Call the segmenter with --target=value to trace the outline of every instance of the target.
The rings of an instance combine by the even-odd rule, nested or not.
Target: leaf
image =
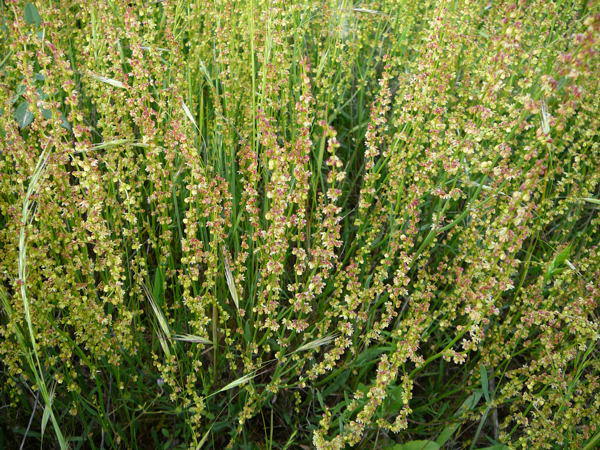
[[[244,384],[249,381],[256,377],[256,373],[254,372],[249,374],[248,374],[241,377],[228,384],[216,392],[217,393],[232,389],[233,388],[240,385]]]
[[[115,146],[127,143],[130,141],[127,139],[114,139],[116,140],[102,142],[93,146],[92,149],[97,150],[106,148],[111,146]]]
[[[345,384],[350,376],[351,372],[347,370],[343,370],[332,382],[328,383],[327,387],[323,391],[323,395],[326,397],[331,394],[337,391],[341,386]]]
[[[20,128],[24,128],[32,122],[34,117],[32,113],[28,109],[29,106],[27,102],[21,102],[17,107],[14,113],[14,117],[18,124]]]
[[[10,103],[13,104],[17,102],[17,101],[25,91],[26,89],[25,85],[21,84],[17,87],[15,95],[11,100]]]
[[[319,79],[320,76],[324,68],[325,64],[327,61],[328,51],[330,50],[326,50],[321,58],[315,75],[315,79]]]
[[[29,2],[25,5],[24,12],[24,17],[26,22],[31,25],[40,25],[42,20],[36,7],[33,3]]]
[[[43,437],[48,421],[50,417],[51,409],[50,404],[46,404],[44,410],[41,423],[41,436]]]
[[[596,448],[597,445],[600,440],[600,432],[599,432],[589,440],[583,448],[583,450],[593,450],[591,449]]]
[[[212,79],[210,73],[209,73],[207,68],[202,60],[200,60],[199,63],[199,67],[201,71],[204,75],[207,81],[212,85]]]
[[[200,343],[208,345],[212,345],[212,341],[209,340],[200,336],[188,334],[176,334],[172,336],[172,339],[180,341],[188,342],[193,343]]]
[[[391,347],[383,346],[378,347],[370,347],[365,350],[357,356],[355,361],[353,364],[354,366],[359,367],[363,366],[367,364],[376,362],[378,356],[387,351],[391,351],[392,349]]]
[[[473,409],[477,404],[481,398],[482,394],[482,390],[476,390],[468,397],[458,409],[454,415],[454,418],[459,418],[465,411]],[[445,427],[437,438],[436,442],[439,446],[443,446],[453,435],[460,426],[462,424],[458,422],[452,424]]]
[[[160,327],[157,331],[157,335],[164,352],[170,357],[170,351],[167,340],[171,339],[171,335],[167,320],[160,308],[156,303],[151,293],[144,283],[142,286],[156,318]]]
[[[404,400],[403,395],[405,391],[404,387],[400,385],[388,385],[388,396],[382,408],[384,414],[393,414],[402,408],[404,404]]]
[[[111,141],[107,141],[100,143],[96,144],[89,148],[76,151],[76,153],[82,153],[90,151],[102,150],[113,146],[126,145],[134,146],[139,147],[147,147],[148,145],[141,142],[133,142],[128,139],[116,139]]]
[[[97,80],[115,87],[125,89],[126,87],[124,83],[120,81],[110,78],[98,75],[92,74],[90,75]]]
[[[224,251],[224,262],[226,279],[227,285],[237,310],[239,310],[239,299],[236,287],[235,282],[231,269],[229,265],[229,261],[226,253]]]
[[[550,133],[550,129],[549,118],[550,117],[545,100],[542,100],[541,107],[541,115],[542,129],[543,133],[547,135]]]
[[[213,427],[213,425],[211,425],[204,435],[202,439],[199,442],[196,447],[196,450],[200,450],[203,447],[207,440]]]
[[[483,392],[485,398],[488,403],[490,402],[490,397],[489,388],[488,375],[487,368],[482,363],[480,366],[481,383]]]
[[[156,269],[152,286],[152,293],[153,299],[160,301],[163,297],[163,291],[164,279],[165,279],[164,275],[164,271],[160,266]]]
[[[330,335],[322,338],[316,339],[300,346],[295,352],[299,352],[308,350],[320,347],[320,346],[325,345],[331,342],[335,339],[336,335]]]
[[[53,385],[49,394],[49,398],[45,405],[41,423],[41,436],[43,437],[47,424],[52,412],[52,406],[54,397],[54,393],[55,385],[54,386]]]
[[[379,15],[383,15],[383,13],[379,11],[365,8],[360,8],[356,7],[358,8],[353,8],[353,11],[363,13],[374,14]]]
[[[392,446],[386,448],[386,450],[439,450],[441,447],[436,442],[427,440],[414,440],[416,441],[411,441],[401,444],[396,444]]]
[[[159,323],[160,328],[166,336],[170,338],[171,334],[169,329],[167,320],[160,308],[155,301],[152,295],[145,285],[143,285],[144,290],[146,294],[148,300]]]
[[[595,198],[583,198],[581,199],[590,203],[600,205],[600,200]]]
[[[186,104],[182,100],[182,108],[184,111],[186,115],[197,130],[198,128],[198,127],[194,118],[190,110]]]
[[[66,117],[62,111],[61,114],[61,127],[62,127],[70,131],[72,128]]]
[[[561,272],[560,268],[565,262],[568,258],[572,249],[571,243],[569,244],[556,255],[548,267],[545,274],[545,279],[547,280],[551,278],[555,274]]]

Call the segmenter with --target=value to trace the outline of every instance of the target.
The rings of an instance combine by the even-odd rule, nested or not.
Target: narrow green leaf
[[[297,349],[296,348],[295,352],[299,352],[308,350],[320,347],[320,346],[325,345],[331,342],[335,339],[336,335],[330,335],[325,337],[317,339],[314,340],[304,344]]]
[[[41,436],[43,437],[48,421],[49,420],[51,411],[50,404],[46,404],[43,413],[41,424]]]
[[[486,402],[490,402],[489,384],[488,379],[488,373],[486,368],[482,363],[480,366],[481,383],[484,397],[485,397]]]
[[[204,435],[202,439],[199,442],[196,447],[196,450],[200,450],[205,444],[209,436],[213,426],[211,425]]]
[[[160,267],[157,267],[154,277],[152,288],[152,295],[154,299],[162,303],[161,300],[163,297],[164,273],[164,270]]]
[[[172,339],[180,341],[188,342],[193,343],[199,343],[208,345],[212,345],[212,341],[209,340],[200,336],[188,334],[176,334],[172,336]]]
[[[49,393],[49,397],[48,400],[45,405],[41,423],[41,433],[42,437],[43,437],[48,421],[49,420],[52,413],[52,407],[54,396],[55,385],[53,385]]]
[[[237,309],[239,310],[239,299],[237,290],[235,284],[235,280],[230,267],[228,258],[226,253],[224,251],[224,264],[225,268],[226,282],[234,303]]]
[[[598,448],[596,447],[600,442],[600,433],[599,431],[596,435],[591,438],[583,448],[583,450],[591,450],[594,448]]]
[[[151,293],[145,284],[143,286],[144,291],[153,311],[156,318],[159,326],[156,332],[160,343],[163,350],[167,356],[170,356],[171,354],[169,347],[168,340],[172,339],[170,331],[167,320],[160,308],[156,303]]]
[[[239,378],[228,384],[215,393],[217,393],[229,390],[233,388],[244,384],[253,379],[256,375],[256,373],[250,373]]]
[[[592,198],[582,198],[582,200],[593,204],[600,205],[600,199]]]

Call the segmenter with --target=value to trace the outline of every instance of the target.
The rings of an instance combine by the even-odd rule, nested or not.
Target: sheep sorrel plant
[[[600,96],[600,3],[594,1],[356,0],[0,0],[0,448],[121,449],[497,449],[592,449],[600,445],[600,379],[598,302],[600,298]]]

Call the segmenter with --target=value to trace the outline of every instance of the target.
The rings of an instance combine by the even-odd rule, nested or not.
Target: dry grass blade
[[[239,311],[239,299],[236,287],[235,282],[230,266],[229,259],[225,251],[223,251],[224,259],[225,272],[227,285],[235,305]]]
[[[182,101],[182,108],[184,111],[184,112],[190,121],[194,126],[198,131],[199,129],[195,120],[189,108],[186,104],[186,103]]]
[[[114,139],[116,140],[107,141],[100,143],[96,144],[89,148],[75,151],[74,153],[85,153],[90,151],[101,150],[111,147],[115,146],[126,145],[137,147],[148,147],[149,145],[141,142],[137,142],[126,139]]]
[[[97,80],[110,85],[117,88],[126,89],[126,85],[123,82],[110,78],[94,74],[90,74],[93,78]]]
[[[333,341],[335,339],[336,335],[330,335],[322,338],[317,339],[304,344],[297,349],[296,348],[295,352],[299,352],[314,349],[324,345],[326,345]]]
[[[365,8],[356,7],[358,8],[353,8],[354,13],[355,12],[373,14],[379,15],[383,15],[385,14],[379,11]]]
[[[154,50],[161,52],[170,52],[170,50],[165,48],[158,47],[144,46],[139,47],[143,50],[149,51]]]
[[[550,116],[548,112],[547,104],[546,104],[545,100],[542,100],[541,105],[541,115],[542,129],[543,133],[547,135],[548,134],[550,133],[550,127],[549,120]]]

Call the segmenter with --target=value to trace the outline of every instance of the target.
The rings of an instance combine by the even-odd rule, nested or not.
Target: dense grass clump
[[[0,448],[163,448],[316,449],[595,448],[600,442],[600,365],[597,348],[600,289],[599,9],[597,1],[385,0],[100,0],[0,0]]]

